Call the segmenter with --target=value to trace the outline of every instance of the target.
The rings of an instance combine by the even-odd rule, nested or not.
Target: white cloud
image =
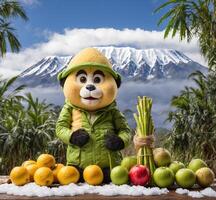
[[[110,28],[99,28],[97,29],[65,29],[63,33],[54,33],[50,34],[47,42],[36,44],[29,48],[24,49],[19,53],[8,53],[4,59],[0,60],[0,74],[3,74],[4,77],[8,77],[19,73],[33,64],[34,64],[44,57],[52,55],[73,55],[81,49],[90,46],[104,46],[108,45],[121,46],[132,46],[138,48],[168,48],[175,49],[181,51],[187,55],[194,60],[202,64],[206,64],[200,54],[196,39],[193,39],[189,44],[185,42],[179,42],[179,39],[177,37],[173,38],[163,39],[163,31],[148,31],[141,29],[125,29],[121,30]]]

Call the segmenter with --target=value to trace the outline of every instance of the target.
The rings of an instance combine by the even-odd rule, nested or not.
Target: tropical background
[[[63,103],[63,99],[59,85],[57,92],[52,95],[55,90],[53,84],[57,84],[55,77],[47,76],[51,73],[45,72],[46,78],[39,82],[44,75],[34,73],[46,65],[45,70],[56,67],[57,71],[61,70],[66,56],[72,56],[79,50],[87,46],[97,46],[105,48],[105,54],[109,54],[110,48],[115,49],[121,47],[124,55],[129,51],[129,63],[125,63],[123,71],[117,64],[115,69],[120,71],[123,76],[123,85],[118,98],[119,106],[127,118],[132,129],[134,129],[133,116],[137,95],[147,95],[154,99],[156,109],[152,112],[156,125],[156,145],[165,147],[173,152],[173,157],[186,163],[196,157],[203,158],[216,173],[216,85],[216,3],[212,0],[192,0],[134,1],[130,0],[122,2],[111,1],[107,2],[94,0],[92,5],[83,0],[78,3],[66,1],[60,5],[58,1],[14,0],[0,0],[0,72],[1,76],[0,81],[0,174],[7,174],[13,166],[21,164],[23,160],[36,157],[43,152],[48,152],[54,155],[59,162],[65,162],[65,145],[55,137],[55,124]],[[149,63],[155,58],[154,71],[140,77],[132,69],[146,69],[147,65],[138,68],[134,58],[139,49],[150,49],[144,55],[148,55]],[[174,59],[183,60],[177,64],[173,61],[161,65],[161,58],[170,58]],[[132,144],[129,148],[125,150],[124,154],[134,154],[134,148]],[[110,60],[116,65],[115,57],[111,55]],[[125,96],[127,90],[133,91],[137,88],[136,93],[129,93]],[[56,102],[52,100],[60,96],[60,100]],[[172,48],[179,51],[163,50]],[[167,109],[159,109],[164,104]],[[89,8],[93,14],[89,16]],[[59,9],[58,15],[54,10]],[[183,71],[186,65],[187,72]],[[160,72],[166,70],[167,74]],[[82,7],[83,13],[79,12]],[[128,105],[123,102],[130,102]]]

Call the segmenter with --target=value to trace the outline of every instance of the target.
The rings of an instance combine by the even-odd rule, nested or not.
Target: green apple
[[[136,156],[129,156],[127,157],[126,157],[122,160],[121,165],[122,166],[126,168],[128,169],[126,170],[130,171],[131,168],[137,164],[137,160]]]
[[[117,166],[115,167],[111,170],[111,174],[110,175],[112,183],[116,184],[117,185],[127,184],[128,182],[128,171],[125,167],[121,166]]]
[[[171,155],[169,151],[163,148],[157,148],[153,150],[153,153],[154,161],[156,165],[157,166],[159,167],[164,166],[168,166],[171,162]]]
[[[174,176],[173,172],[170,168],[166,167],[160,167],[156,169],[153,175],[154,183],[155,181],[156,185],[162,188],[171,187],[169,186],[173,185],[174,181]]]
[[[196,176],[194,172],[190,169],[186,168],[181,168],[183,169],[178,170],[175,176],[176,182],[180,187],[185,188],[189,188],[193,187],[194,183],[195,185],[196,180]]]
[[[214,175],[213,171],[209,168],[208,167],[204,167],[199,169],[196,171],[196,179],[198,184],[202,187],[209,187],[214,181],[215,176]]]
[[[177,161],[173,161],[169,166],[169,168],[173,171],[174,175],[175,175],[178,170],[182,168],[185,168],[185,165],[181,162]]]
[[[189,164],[188,167],[190,169],[194,171],[195,172],[199,169],[203,167],[207,167],[207,165],[203,160],[199,159],[192,159]]]

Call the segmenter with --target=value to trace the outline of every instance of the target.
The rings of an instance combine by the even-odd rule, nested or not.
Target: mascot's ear
[[[117,88],[120,88],[121,84],[121,76],[118,74],[117,78],[115,79],[117,86]]]
[[[59,80],[61,81],[59,81],[62,88],[64,87],[64,83],[65,83],[67,77],[66,77],[62,79]]]

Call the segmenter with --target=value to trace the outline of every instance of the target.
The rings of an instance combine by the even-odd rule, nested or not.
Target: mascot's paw
[[[79,129],[75,131],[74,131],[71,136],[70,141],[70,143],[76,145],[80,147],[84,146],[88,141],[89,139],[89,134],[83,129]]]
[[[122,139],[116,135],[114,134],[110,134],[106,135],[105,141],[105,145],[107,149],[114,151],[120,150],[124,148],[124,143]]]

